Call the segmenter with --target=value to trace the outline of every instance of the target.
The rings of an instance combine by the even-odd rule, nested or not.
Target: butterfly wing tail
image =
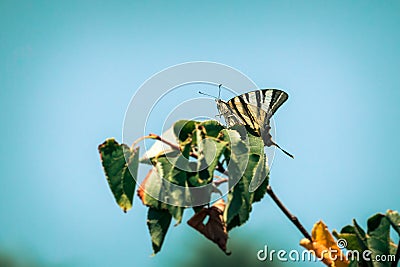
[[[270,130],[271,128],[268,123],[266,127],[261,129],[262,130],[261,135],[263,139],[264,143],[264,145],[269,147],[272,145],[278,148],[279,149],[288,156],[294,159],[294,156],[285,150],[283,149],[277,144],[272,140],[272,135],[271,137]]]
[[[273,145],[275,146],[288,156],[292,158],[293,160],[294,158],[294,156],[285,150],[283,149],[277,144],[271,140],[272,145]]]

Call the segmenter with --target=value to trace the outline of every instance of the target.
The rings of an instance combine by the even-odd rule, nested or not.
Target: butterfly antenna
[[[204,95],[209,96],[213,98],[218,99],[216,97],[206,93],[200,91],[197,93]]]
[[[275,146],[288,156],[292,158],[293,160],[294,158],[294,156],[280,147],[279,145],[274,142],[271,143]]]
[[[219,87],[218,99],[220,99],[221,92],[221,88],[222,84],[219,84],[218,88]]]

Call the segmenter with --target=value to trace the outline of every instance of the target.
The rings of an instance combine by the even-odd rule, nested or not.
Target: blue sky
[[[145,223],[146,210],[135,198],[134,209],[126,215],[118,209],[106,184],[97,153],[97,145],[110,136],[121,140],[123,117],[131,97],[143,82],[153,74],[172,65],[197,60],[218,62],[234,67],[247,75],[261,87],[282,88],[291,96],[275,117],[279,143],[296,156],[295,161],[278,152],[271,174],[271,184],[287,206],[297,215],[309,230],[315,222],[321,219],[332,229],[339,229],[355,218],[364,225],[367,218],[374,213],[399,208],[398,152],[400,147],[399,133],[400,97],[400,3],[395,1],[261,1],[232,3],[205,1],[201,3],[148,1],[144,3],[128,1],[2,1],[0,5],[0,116],[2,124],[0,150],[0,249],[15,255],[25,255],[53,265],[68,266],[151,266],[170,265],[179,258],[189,259],[203,239],[184,224],[169,231],[163,251],[151,259],[151,246]],[[279,211],[267,197],[255,206],[249,222],[244,226],[233,231],[231,240],[243,238],[260,249],[266,244],[277,244],[286,248],[297,248],[301,235]],[[253,236],[250,242],[245,236]]]

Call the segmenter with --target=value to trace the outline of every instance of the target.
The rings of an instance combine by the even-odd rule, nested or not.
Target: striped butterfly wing
[[[229,101],[233,101],[237,102],[238,100],[242,103],[245,103],[254,106],[263,110],[271,116],[275,114],[278,109],[288,98],[288,94],[281,90],[277,89],[260,89],[262,90],[257,90],[249,92],[233,98]]]
[[[288,94],[281,90],[275,89],[262,89],[249,92],[235,97],[226,102],[217,99],[217,107],[220,113],[224,118],[228,127],[230,127],[236,124],[240,124],[248,126],[261,136],[264,142],[265,146],[269,146],[273,145],[281,149],[284,153],[293,158],[293,156],[281,148],[273,141],[270,132],[270,119],[278,109],[288,98]]]
[[[240,101],[240,105],[244,106],[244,111],[250,118],[250,120],[255,121],[253,129],[263,138],[264,144],[268,147],[275,144],[272,140],[272,137],[270,133],[270,119],[275,113],[278,109],[288,98],[288,94],[282,90],[276,89],[262,89],[249,92],[233,98],[229,101],[234,101],[236,104]]]
[[[275,146],[291,158],[295,157],[282,148],[272,140],[272,137],[270,133],[270,119],[275,113],[278,109],[288,98],[288,94],[282,90],[276,89],[260,89],[262,90],[257,90],[246,93],[235,98],[244,98],[247,103],[247,110],[254,110],[255,105],[257,107],[255,113],[259,114],[258,115],[258,122],[260,126],[259,131],[260,135],[264,142],[265,146]],[[240,102],[243,103],[243,101]]]
[[[235,114],[235,117],[243,123],[240,124],[246,124],[257,132],[261,134],[261,132],[265,127],[269,126],[269,121],[272,116],[276,111],[288,98],[287,93],[277,89],[262,89],[249,92],[235,97],[229,100],[224,108],[226,109],[225,114],[229,112]],[[227,117],[224,115],[225,119]]]
[[[254,130],[256,133],[261,134],[260,129],[267,116],[267,113],[253,105],[248,104],[240,100],[244,99],[238,98],[240,97],[236,97],[227,102],[230,109],[235,115],[235,116],[242,124],[247,126]]]

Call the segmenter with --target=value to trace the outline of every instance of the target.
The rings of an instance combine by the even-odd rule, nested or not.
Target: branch
[[[141,141],[146,139],[153,138],[149,135],[147,136],[143,136],[137,139],[132,143],[131,148],[131,149],[135,149],[133,148]]]
[[[215,186],[219,186],[219,185],[229,181],[229,179],[227,178],[222,178],[218,180],[213,182]]]
[[[286,208],[275,194],[273,191],[271,186],[269,184],[267,187],[267,192],[268,194],[278,206],[281,210],[291,221],[304,236],[304,237],[308,239],[312,242],[312,239],[310,235],[306,230],[302,224],[300,222],[297,217],[290,213],[288,209]]]
[[[176,150],[180,150],[180,147],[177,145],[172,143],[158,135],[150,133],[148,136],[153,139],[159,140],[160,141],[168,145],[172,148]]]
[[[395,259],[391,266],[392,267],[397,267],[400,257],[400,239],[397,247],[397,250],[395,255]]]
[[[131,148],[133,148],[141,141],[147,139],[153,139],[158,140],[168,145],[172,148],[178,150],[180,150],[179,146],[168,141],[169,140],[164,139],[160,136],[155,134],[150,133],[149,135],[143,136],[137,139],[132,143]]]

